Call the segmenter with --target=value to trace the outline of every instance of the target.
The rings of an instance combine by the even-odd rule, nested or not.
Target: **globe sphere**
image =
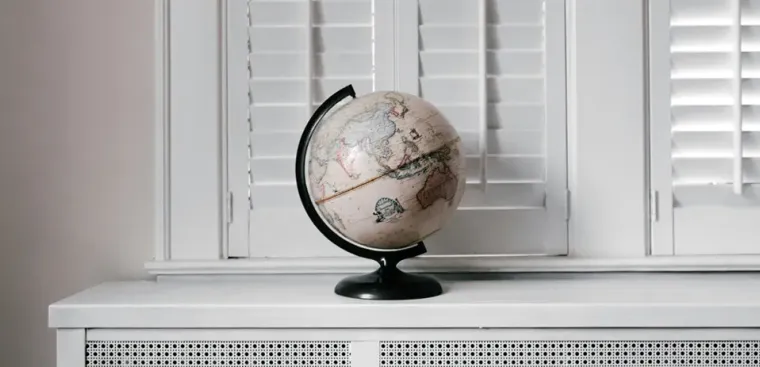
[[[465,158],[460,137],[455,129],[433,104],[415,95],[391,91],[380,91],[361,96],[333,108],[315,128],[308,145],[306,178],[310,197],[323,220],[338,234],[355,245],[377,250],[397,250],[413,245],[444,227],[454,214],[463,196],[465,185]]]

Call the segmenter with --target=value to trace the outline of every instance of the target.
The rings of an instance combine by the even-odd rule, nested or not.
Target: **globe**
[[[431,103],[417,96],[394,91],[377,91],[340,103],[327,112],[314,129],[308,142],[305,173],[310,199],[324,222],[336,233],[354,245],[380,251],[393,251],[415,245],[444,227],[454,214],[462,198],[465,186],[465,159],[460,136],[443,114]]]

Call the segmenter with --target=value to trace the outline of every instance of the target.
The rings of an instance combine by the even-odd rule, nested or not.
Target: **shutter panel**
[[[760,96],[760,0],[672,0],[655,6],[670,6],[657,16],[655,8],[651,13],[655,18],[652,25],[665,33],[652,30],[653,37],[660,37],[653,42],[653,133],[653,186],[664,199],[660,204],[661,212],[654,226],[653,253],[658,254],[727,254],[760,253],[760,246],[756,245],[760,230],[755,218],[760,218],[760,117],[758,109]]]
[[[492,255],[499,254],[562,254],[566,252],[565,219],[558,209],[565,205],[564,128],[564,95],[547,99],[548,86],[564,91],[564,48],[548,50],[547,45],[564,38],[564,6],[562,1],[524,0],[418,0],[409,2],[401,12],[400,23],[415,22],[419,34],[418,43],[406,42],[400,53],[414,53],[419,59],[398,66],[419,65],[418,69],[400,70],[402,80],[418,80],[418,84],[405,86],[406,91],[416,93],[435,104],[457,129],[463,140],[468,166],[466,191],[457,214],[448,226],[431,238],[429,249],[431,255],[459,253]],[[562,143],[548,148],[546,143],[552,134],[562,135]],[[550,120],[546,116],[550,108],[562,111]],[[561,28],[558,32],[548,31],[550,25]],[[555,23],[549,23],[546,18],[550,16]]]
[[[460,210],[447,227],[428,242],[430,255],[566,254],[567,247],[566,202],[565,125],[564,0],[270,0],[249,1],[250,175],[249,251],[238,256],[267,257],[339,257],[350,256],[327,241],[310,222],[299,201],[294,180],[295,151],[300,134],[313,108],[342,86],[351,83],[360,95],[376,90],[394,89],[418,94],[436,104],[461,133],[468,156],[468,188]]]
[[[327,242],[308,219],[299,200],[295,183],[295,153],[302,131],[313,110],[331,94],[347,84],[352,84],[359,95],[375,91],[376,75],[373,54],[373,0],[253,0],[249,2],[250,22],[250,118],[251,122],[250,197],[251,202],[250,229],[250,255],[255,256],[317,256],[342,255],[341,251]]]

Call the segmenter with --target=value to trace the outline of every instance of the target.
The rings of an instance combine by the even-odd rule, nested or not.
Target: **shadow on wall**
[[[1,303],[0,365],[55,366],[55,333],[47,327],[47,305],[63,297],[106,280],[148,278],[141,266],[152,256],[153,190],[153,1],[43,0],[2,0],[0,4],[0,243],[3,254],[0,266]]]

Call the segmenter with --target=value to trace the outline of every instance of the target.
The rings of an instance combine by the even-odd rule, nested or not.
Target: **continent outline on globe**
[[[311,195],[319,211],[332,228],[357,244],[377,248],[399,248],[420,240],[439,230],[452,215],[462,197],[465,183],[465,163],[461,148],[461,140],[456,131],[432,104],[418,97],[393,91],[370,93],[334,109],[315,130],[309,149],[308,174]]]
[[[336,133],[341,139],[330,139],[326,142],[318,139],[311,152],[313,156],[321,166],[326,166],[334,157],[346,174],[353,178],[358,178],[351,166],[353,162],[347,159],[352,149],[359,148],[376,158],[380,163],[380,158],[388,158],[392,153],[385,145],[399,130],[394,119],[399,118],[403,119],[408,111],[404,98],[401,94],[394,92],[386,92],[383,99],[375,104],[367,105],[362,111],[347,119]],[[340,113],[345,104],[327,118],[333,117]],[[388,106],[383,108],[378,106]]]

